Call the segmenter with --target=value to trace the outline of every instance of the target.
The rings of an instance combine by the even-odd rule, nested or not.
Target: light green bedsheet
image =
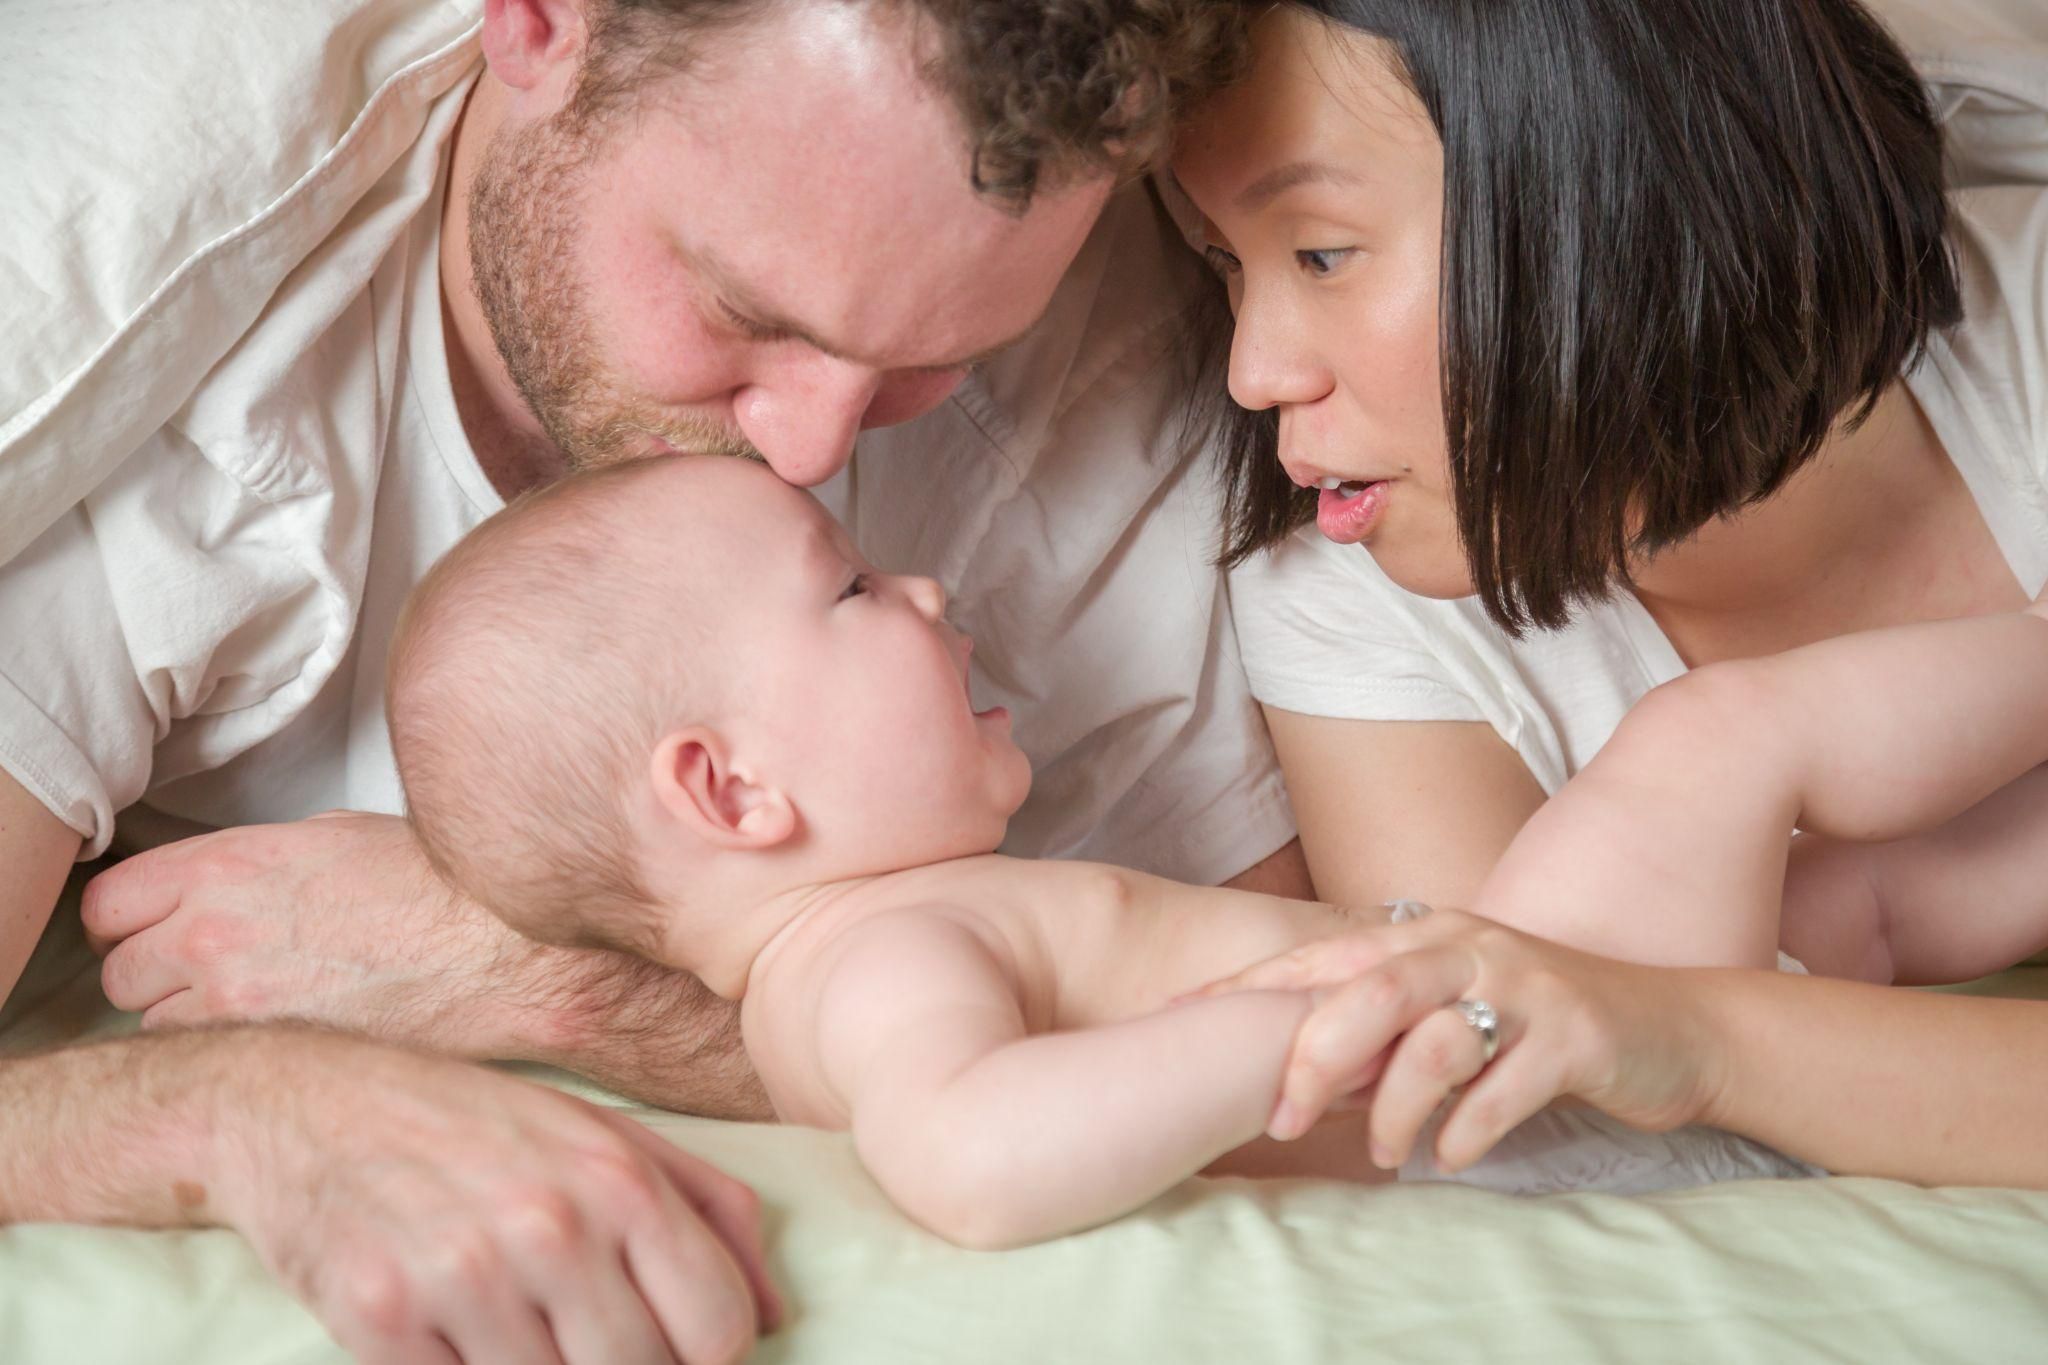
[[[1639,1199],[1584,1195],[1519,1200],[1445,1184],[1368,1189],[1313,1182],[1194,1181],[1117,1224],[1039,1247],[996,1254],[958,1251],[906,1223],[868,1180],[842,1136],[633,1111],[661,1133],[755,1185],[767,1206],[773,1270],[792,1304],[794,1322],[756,1354],[761,1362],[914,1363],[1443,1361],[2037,1361],[2048,1357],[2048,1194],[1924,1189],[1865,1179],[1731,1184]],[[237,1235],[29,1226],[0,1230],[0,1361],[7,1365],[309,1365],[346,1360],[315,1322],[272,1282]],[[90,969],[47,994],[0,1036],[6,1049],[130,1026],[100,1006]]]

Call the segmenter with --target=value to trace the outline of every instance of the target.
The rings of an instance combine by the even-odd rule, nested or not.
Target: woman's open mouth
[[[1316,518],[1319,531],[1331,541],[1342,544],[1356,544],[1369,535],[1383,514],[1388,500],[1389,486],[1387,481],[1342,480],[1327,478],[1321,482]]]

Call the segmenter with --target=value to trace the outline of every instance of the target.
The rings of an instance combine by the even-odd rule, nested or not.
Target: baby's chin
[[[940,863],[990,855],[996,853],[1007,834],[1007,819],[993,827],[951,832],[930,841],[917,861],[924,864]]]

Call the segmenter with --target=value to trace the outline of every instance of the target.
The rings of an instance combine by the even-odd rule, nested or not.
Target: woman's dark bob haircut
[[[1628,581],[1629,558],[1679,543],[1710,521],[1769,496],[1821,446],[1839,420],[1861,421],[1937,330],[1960,321],[1961,303],[1947,225],[1940,135],[1918,76],[1890,35],[1857,0],[1294,0],[1349,33],[1383,39],[1444,142],[1441,383],[1456,517],[1476,588],[1493,618],[1511,631],[1565,624],[1574,602],[1603,598]],[[1237,563],[1311,518],[1314,497],[1292,487],[1276,463],[1276,424],[1269,412],[1235,415],[1227,438],[1225,563]]]

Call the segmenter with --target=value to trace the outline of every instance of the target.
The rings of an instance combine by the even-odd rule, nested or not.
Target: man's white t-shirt
[[[385,734],[382,681],[386,640],[407,591],[435,558],[503,503],[479,467],[454,410],[443,341],[436,251],[449,137],[473,73],[437,96],[417,140],[395,150],[345,141],[335,156],[394,156],[375,193],[291,273],[251,327],[170,421],[0,571],[0,764],[82,835],[88,856],[107,846],[117,814],[132,804],[213,825],[292,819],[334,807],[397,812],[402,799]],[[1202,277],[1144,185],[1114,198],[1038,328],[917,423],[863,434],[848,472],[818,492],[878,565],[940,578],[957,624],[975,637],[976,699],[1008,705],[1037,778],[1004,848],[1019,855],[1094,857],[1201,883],[1227,879],[1274,851],[1294,832],[1277,767],[1242,671],[1223,577],[1212,565],[1219,509],[1205,453],[1181,448],[1179,326]]]
[[[1683,662],[1639,600],[1627,594],[1579,608],[1569,626],[1512,639],[1489,621],[1476,598],[1433,601],[1393,585],[1362,546],[1336,546],[1308,527],[1232,575],[1234,612],[1255,694],[1267,705],[1308,715],[1375,721],[1472,721],[1488,723],[1516,751],[1546,792],[1553,792],[1590,759],[1641,695],[1685,671]],[[1926,356],[1905,379],[1965,481],[2017,580],[2031,595],[2048,579],[2048,191],[2032,185],[2001,185],[1958,191],[1954,226],[1967,318],[1957,329],[1931,338]]]

